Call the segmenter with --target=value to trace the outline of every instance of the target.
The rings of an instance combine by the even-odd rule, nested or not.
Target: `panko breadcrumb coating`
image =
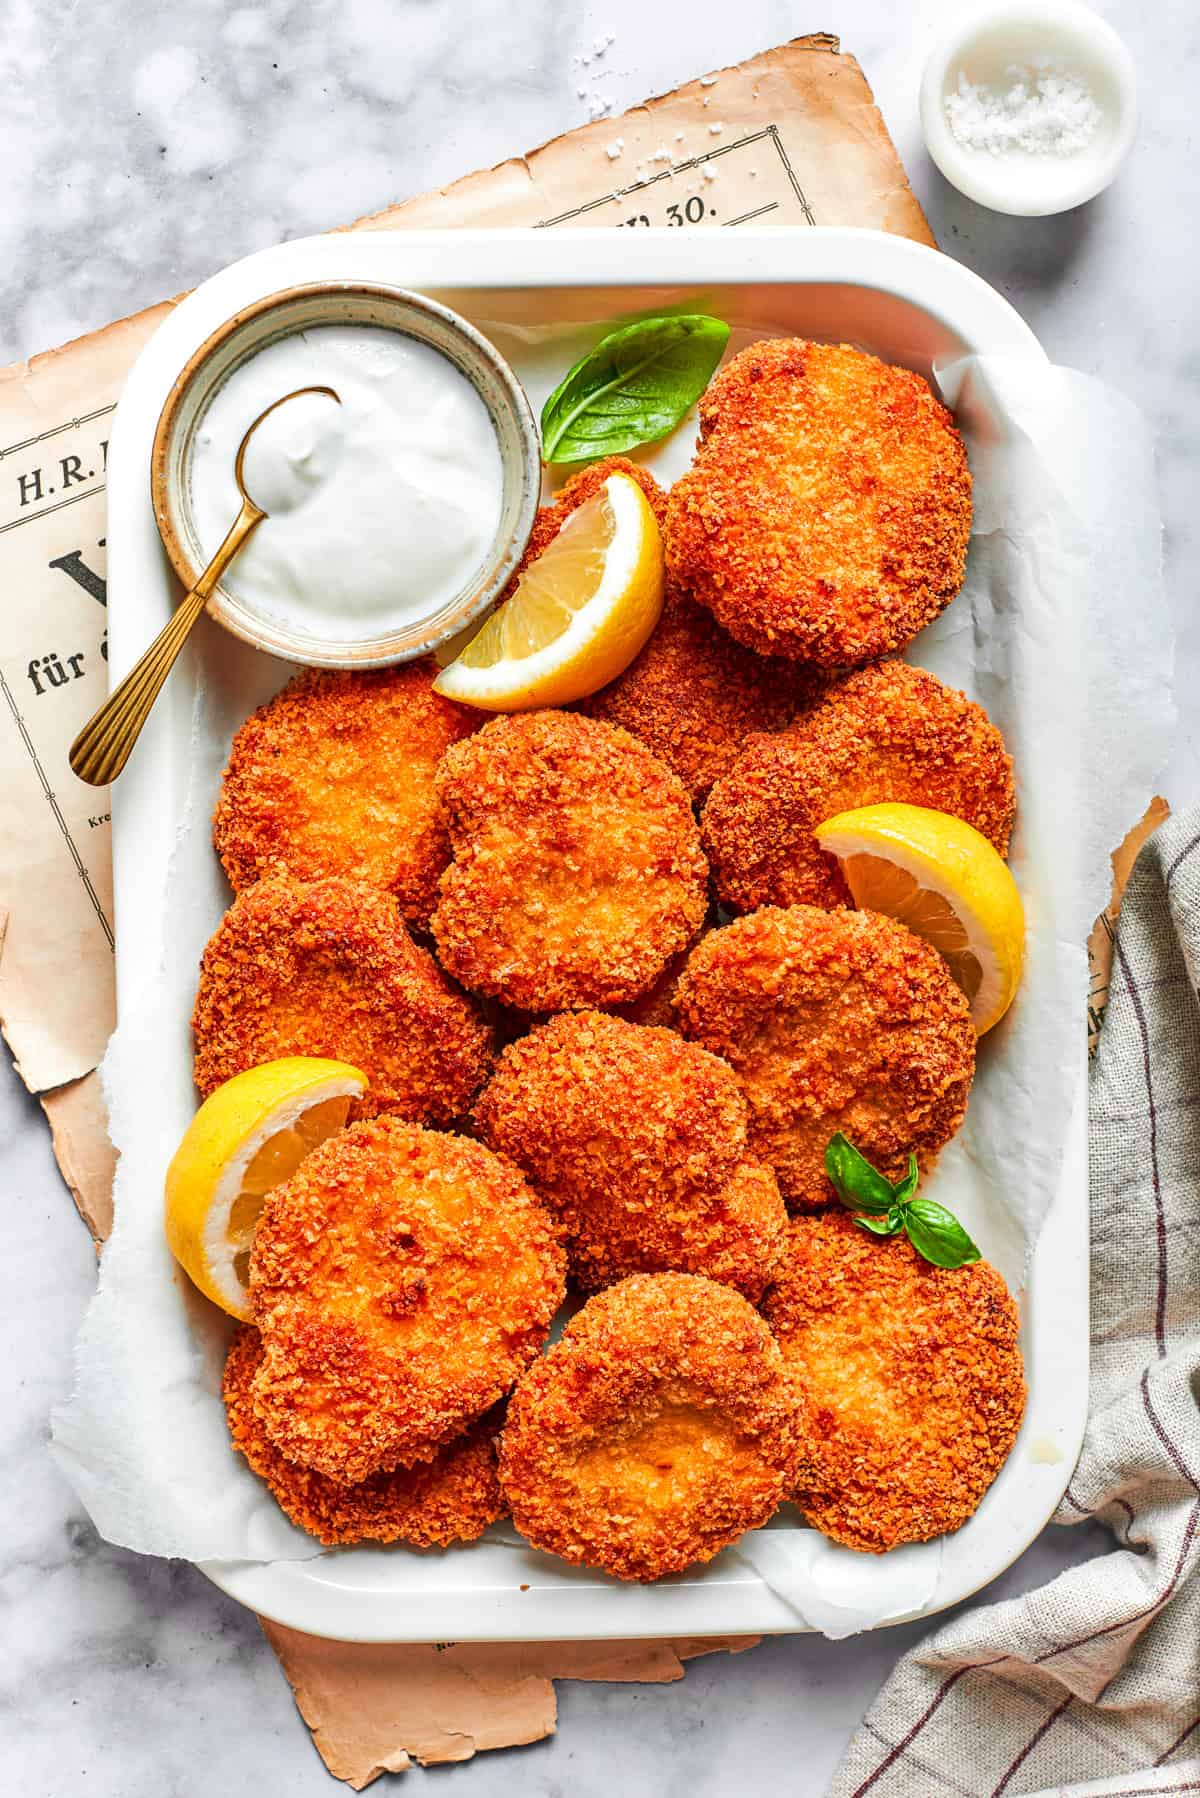
[[[650,1581],[708,1560],[747,1531],[766,1523],[800,1472],[799,1402],[769,1329],[749,1304],[726,1286],[685,1274],[636,1275],[592,1298],[566,1328],[559,1343],[527,1371],[511,1399],[500,1445],[500,1479],[517,1528],[536,1547],[627,1580]]]
[[[925,1169],[962,1123],[975,1068],[976,1038],[967,1001],[936,950],[891,919],[866,911],[829,912],[797,905],[788,909],[766,908],[709,934],[693,953],[678,986],[677,1017],[683,1034],[728,1061],[741,1080],[750,1108],[749,1150],[774,1168],[783,1197],[791,1209],[821,1208],[836,1199],[823,1167],[826,1145],[838,1130],[893,1181],[904,1175],[910,1150]]]
[[[265,1201],[251,1256],[250,1287],[255,1321],[262,1333],[263,1359],[253,1379],[253,1407],[269,1438],[286,1458],[346,1484],[431,1458],[439,1446],[462,1433],[504,1395],[541,1346],[564,1294],[565,1261],[556,1226],[517,1170],[478,1143],[382,1117],[328,1137]]]
[[[702,939],[707,929],[706,924],[692,943],[672,957],[654,983],[634,1000],[610,1008],[614,1015],[620,1016],[632,1023],[673,1029],[675,1024],[675,997],[678,980],[696,943]]]
[[[335,874],[394,892],[409,923],[426,928],[441,874],[449,859],[449,845],[434,786],[434,769],[446,748],[478,727],[481,715],[432,691],[433,664],[424,660],[397,667],[361,672],[305,670],[244,722],[235,736],[214,819],[214,843],[235,892],[266,876],[287,874],[304,882]]]
[[[750,736],[781,730],[818,698],[829,678],[812,667],[743,649],[681,590],[671,587],[655,632],[624,674],[581,705],[590,715],[622,726],[644,741],[679,777],[695,803],[702,803],[715,782],[729,771]]]
[[[983,1260],[951,1271],[924,1262],[904,1236],[876,1239],[859,1228],[845,1211],[793,1220],[786,1264],[763,1307],[802,1396],[806,1463],[793,1496],[811,1524],[849,1548],[876,1553],[957,1530],[972,1515],[1012,1449],[1021,1422],[1025,1396],[1016,1307],[999,1273]]]
[[[544,1012],[625,1003],[650,988],[674,954],[694,940],[707,910],[707,868],[687,795],[671,771],[629,733],[597,720],[553,710],[498,717],[446,753],[436,777],[449,820],[454,859],[444,876],[431,926],[444,967],[465,985],[522,1010]]]
[[[777,657],[760,656],[737,643],[673,581],[668,579],[662,616],[647,644],[621,676],[579,705],[589,715],[623,727],[636,736],[677,774],[695,803],[702,801],[716,779],[728,771],[748,735],[780,729],[816,697],[825,680],[819,671]],[[541,508],[521,566],[540,555],[575,509],[595,495],[613,472],[624,472],[640,485],[661,527],[665,526],[667,495],[647,470],[623,457],[609,457],[588,466],[567,480],[551,505]]]
[[[393,898],[377,889],[334,878],[317,882],[261,881],[240,894],[205,949],[193,1019],[196,1083],[204,1097],[232,1076],[265,1061],[291,1055],[334,1057],[360,1067],[369,1079],[368,1091],[352,1106],[352,1118],[390,1112],[414,1121],[448,1123],[465,1111],[490,1065],[491,1036],[472,1001],[452,986],[429,954],[412,942]]]
[[[949,813],[967,821],[1006,855],[1015,811],[1012,765],[1002,737],[983,709],[923,670],[897,661],[887,661],[849,676],[783,735],[756,738],[709,797],[701,825],[720,900],[733,910],[750,911],[764,904],[839,906],[853,902],[835,860],[820,849],[813,835],[815,827],[843,811],[885,802],[903,802]]]
[[[595,1291],[631,1273],[673,1271],[701,1274],[732,1286],[753,1301],[760,1297],[778,1258],[788,1218],[772,1172],[746,1155],[747,1106],[736,1076],[726,1064],[666,1029],[642,1027],[598,1012],[562,1014],[505,1050],[474,1111],[482,1140],[517,1163],[565,1228],[571,1274],[584,1290]]]
[[[693,466],[670,491],[665,546],[670,574],[738,641],[763,654],[778,654],[834,668],[859,665],[904,646],[941,611],[962,585],[971,520],[971,480],[963,443],[950,415],[922,378],[851,347],[778,338],[754,343],[719,371],[700,402],[700,443]]]
[[[262,1359],[261,1336],[252,1326],[243,1326],[234,1337],[225,1366],[223,1393],[231,1440],[292,1522],[330,1547],[366,1541],[403,1542],[419,1548],[441,1547],[456,1541],[472,1542],[506,1511],[499,1485],[493,1437],[496,1425],[485,1421],[445,1445],[429,1461],[346,1485],[286,1459],[267,1435],[254,1409],[251,1384]]]

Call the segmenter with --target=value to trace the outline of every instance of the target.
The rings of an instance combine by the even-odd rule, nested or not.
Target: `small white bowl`
[[[239,367],[270,344],[309,328],[333,324],[361,324],[392,330],[436,348],[468,379],[488,409],[496,434],[502,469],[501,517],[484,562],[436,613],[417,618],[373,637],[328,641],[266,616],[218,583],[208,601],[207,612],[241,640],[283,659],[315,667],[368,669],[410,660],[442,645],[480,617],[506,587],[527,542],[539,502],[541,469],[539,437],[526,394],[512,369],[486,337],[451,309],[423,295],[389,284],[344,279],[300,284],[253,301],[228,319],[192,353],[169,393],[158,422],[151,455],[151,498],[163,546],[185,591],[194,586],[207,559],[200,542],[192,507],[191,468],[195,434],[216,391]]]
[[[996,5],[967,16],[940,39],[926,64],[919,97],[922,127],[929,154],[948,181],[968,197],[996,211],[1027,217],[1058,213],[1091,200],[1111,182],[1134,140],[1137,113],[1136,75],[1129,51],[1113,28],[1077,0],[1038,0],[1037,4]],[[1013,149],[998,153],[961,144],[953,134],[945,109],[946,98],[957,91],[960,73],[977,86],[1001,81],[1011,65],[1027,66],[1044,59],[1085,82],[1103,118],[1085,147],[1064,156]]]

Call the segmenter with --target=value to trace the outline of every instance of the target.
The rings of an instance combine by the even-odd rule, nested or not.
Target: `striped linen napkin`
[[[830,1788],[829,1798],[1100,1798],[1200,1792],[1200,1376],[1200,807],[1163,825],[1142,850],[1124,896],[1105,1022],[1091,1073],[1090,1108],[1092,1398],[1083,1450],[1054,1521],[1070,1525],[1094,1518],[1113,1532],[1113,1549],[1019,1598],[958,1614],[902,1659],[864,1719]]]

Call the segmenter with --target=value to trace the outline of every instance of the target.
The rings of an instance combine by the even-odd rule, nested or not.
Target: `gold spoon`
[[[340,397],[331,387],[313,386],[296,390],[271,403],[248,427],[236,453],[234,475],[242,501],[241,512],[190,592],[182,599],[168,623],[76,737],[69,751],[69,765],[80,779],[96,787],[107,786],[121,772],[170,671],[208,599],[229,564],[267,513],[246,492],[243,480],[244,457],[252,434],[275,409],[304,394],[323,394],[340,404]]]

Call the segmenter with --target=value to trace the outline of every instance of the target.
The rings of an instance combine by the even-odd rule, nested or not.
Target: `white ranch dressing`
[[[372,325],[318,326],[270,344],[231,373],[204,413],[194,435],[189,475],[192,512],[203,557],[212,556],[241,507],[233,472],[239,442],[254,418],[287,392],[314,385],[332,387],[342,403],[306,395],[279,408],[252,436],[244,462],[245,491],[269,513],[222,578],[222,587],[258,615],[327,642],[365,639],[434,614],[468,584],[494,541],[501,515],[503,465],[491,414],[469,380],[440,351],[403,333]]]

